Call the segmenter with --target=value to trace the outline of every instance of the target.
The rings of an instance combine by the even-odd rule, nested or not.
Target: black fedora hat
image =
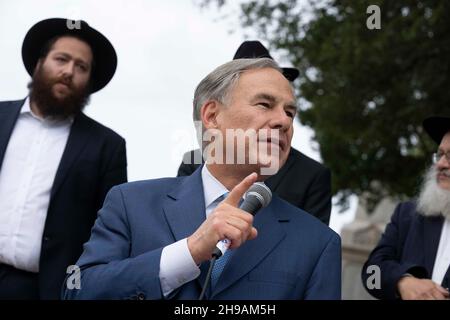
[[[239,47],[234,55],[233,60],[237,59],[262,58],[268,58],[273,59],[268,50],[258,41],[244,41]],[[299,75],[299,70],[295,68],[284,68],[283,66],[282,70],[285,77],[290,81],[294,81]]]
[[[76,36],[84,40],[90,45],[95,61],[95,65],[92,71],[91,78],[91,93],[98,91],[108,84],[115,72],[117,65],[117,56],[113,46],[106,37],[96,30],[91,27],[84,21],[73,21],[69,19],[57,18],[51,18],[36,23],[27,33],[24,39],[22,47],[22,56],[25,67],[28,73],[32,76],[43,47],[49,40],[57,36],[70,35]]]
[[[423,126],[425,130],[432,139],[438,144],[440,144],[442,139],[446,133],[450,132],[450,117],[440,116],[433,116],[426,118],[423,122]]]

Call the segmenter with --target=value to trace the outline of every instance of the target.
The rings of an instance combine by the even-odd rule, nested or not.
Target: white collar
[[[208,208],[216,199],[229,191],[225,186],[212,175],[208,169],[206,164],[204,164],[201,172],[204,194],[205,204],[205,208]]]
[[[35,116],[33,112],[31,111],[30,104],[30,99],[27,95],[27,98],[26,98],[24,103],[20,111],[20,114],[29,113],[30,113],[34,116]]]

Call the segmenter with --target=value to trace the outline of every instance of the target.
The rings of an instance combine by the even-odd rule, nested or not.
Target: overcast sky
[[[25,0],[0,0],[0,38],[2,42],[0,65],[0,101],[23,99],[27,94],[26,86],[30,79],[23,65],[21,55],[21,45],[26,32],[38,21],[53,17],[83,19],[106,36],[115,47],[118,57],[118,66],[114,77],[107,87],[91,96],[91,102],[85,110],[88,115],[122,135],[127,141],[128,174],[130,181],[176,175],[183,152],[197,147],[192,120],[192,101],[195,88],[201,79],[218,66],[232,59],[237,48],[245,39],[243,33],[237,28],[238,18],[217,19],[222,14],[213,8],[201,10],[190,0],[157,1],[153,0],[111,0],[81,1],[43,0],[39,1]],[[297,120],[292,145],[307,155],[320,161],[320,156],[312,147],[310,130],[300,126]],[[337,231],[343,223],[353,218],[353,212],[339,217],[333,212],[331,226]],[[270,52],[276,61],[282,59],[276,52]],[[232,27],[236,31],[230,34]],[[281,66],[290,66],[287,62]]]

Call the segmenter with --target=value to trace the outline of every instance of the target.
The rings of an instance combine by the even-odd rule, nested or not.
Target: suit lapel
[[[434,266],[435,259],[437,254],[438,247],[444,219],[440,215],[440,217],[423,217],[424,225],[424,246],[425,266],[429,273],[429,277],[431,278]]]
[[[272,204],[262,210],[255,216],[254,225],[258,232],[258,238],[245,242],[244,245],[237,249],[235,253],[231,256],[222,273],[219,279],[216,287],[213,291],[213,296],[218,294],[233,284],[257,266],[261,260],[265,258],[285,237],[285,232],[280,225],[280,219],[286,222],[290,221],[281,217],[280,210],[277,210],[277,205],[274,200]]]
[[[174,236],[176,241],[186,238],[194,232],[206,218],[203,191],[203,186],[201,176],[201,167],[199,167],[192,175],[185,178],[177,188],[171,191],[168,195],[171,200],[166,202],[163,208],[168,223]]]
[[[169,199],[163,207],[165,216],[171,230],[176,241],[183,239],[191,235],[206,219],[206,211],[204,201],[204,196],[203,185],[201,175],[202,165],[191,175],[186,177],[182,183],[168,194]],[[203,285],[209,265],[209,260],[200,265],[201,273],[197,280],[200,287]]]
[[[1,165],[3,161],[6,150],[8,144],[14,127],[19,115],[21,108],[23,105],[25,100],[16,101],[7,103],[2,103],[0,109],[0,168],[1,170]]]
[[[70,169],[81,152],[86,145],[89,140],[90,132],[90,127],[87,125],[84,113],[83,115],[81,112],[78,116],[76,116],[72,125],[68,140],[65,148],[60,162],[58,168],[52,188],[51,197],[53,198],[67,175]]]

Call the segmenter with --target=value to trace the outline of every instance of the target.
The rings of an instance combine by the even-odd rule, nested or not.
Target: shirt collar
[[[20,111],[20,114],[30,113],[30,114],[34,115],[31,110],[30,105],[30,100],[28,96],[26,97],[28,98],[26,98],[24,103]]]
[[[229,191],[225,186],[212,175],[205,164],[203,167],[201,172],[203,185],[205,204],[205,208],[208,208],[216,199]]]
[[[46,119],[40,117],[34,113],[31,109],[29,96],[28,96],[25,101],[20,111],[20,115],[24,115],[28,114],[35,119],[40,120],[38,121],[44,122]]]

